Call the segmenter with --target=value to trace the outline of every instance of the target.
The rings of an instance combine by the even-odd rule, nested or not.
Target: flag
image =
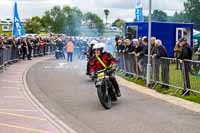
[[[143,21],[143,16],[142,9],[142,5],[141,0],[137,0],[136,4],[135,13],[136,21],[139,22]]]
[[[20,20],[17,8],[17,3],[15,0],[14,5],[14,11],[13,26],[13,31],[12,35],[15,37],[26,35],[25,34],[24,28]]]

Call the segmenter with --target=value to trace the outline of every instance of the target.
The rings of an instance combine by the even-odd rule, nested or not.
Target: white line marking
[[[39,112],[37,110],[33,110],[23,109],[0,109],[0,111],[8,111],[21,112]]]
[[[0,87],[0,88],[5,89],[15,89],[20,90],[22,88],[18,87],[15,87],[7,86],[4,86]]]
[[[14,83],[20,84],[22,81],[17,81],[5,80],[0,80],[0,82],[1,82]]]
[[[51,132],[43,130],[34,129],[32,128],[28,128],[20,126],[7,124],[3,123],[0,123],[0,126],[2,126],[6,127],[19,129],[33,132],[42,133],[51,133]]]
[[[13,113],[1,112],[0,113],[0,114],[12,116],[24,118],[37,120],[46,121],[47,121],[47,119],[36,117],[25,115],[17,114]]]
[[[4,98],[11,99],[27,99],[25,97],[19,96],[4,96]]]

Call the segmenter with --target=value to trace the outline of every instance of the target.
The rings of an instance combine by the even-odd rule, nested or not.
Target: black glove
[[[106,71],[107,76],[108,75],[111,75],[115,70],[116,69],[110,69]]]

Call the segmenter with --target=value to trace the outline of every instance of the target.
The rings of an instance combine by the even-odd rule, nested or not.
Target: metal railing
[[[159,58],[155,57],[151,57],[151,83],[153,86],[153,88],[157,86],[158,85],[162,85],[163,88],[166,88],[173,87],[177,89],[176,94],[179,90],[183,90],[184,92],[183,96],[184,95],[189,91],[193,92],[198,93],[200,94],[200,61],[188,60],[182,60],[184,61],[178,60],[179,69],[178,67],[177,69],[176,61],[178,61],[174,58],[167,58],[163,57]],[[136,56],[135,54],[129,53],[117,53],[116,56],[118,62],[118,66],[119,70],[126,74],[133,76],[137,78],[143,79],[146,82],[147,56]]]
[[[5,69],[7,65],[17,61],[22,58],[23,51],[20,48],[10,45],[7,46],[3,48],[0,48],[0,69]],[[32,51],[32,57],[42,56],[50,54],[53,54],[56,48],[57,47],[53,44],[48,44],[43,47],[37,46],[39,45],[34,45]]]
[[[8,64],[14,62],[18,60],[18,56],[17,53],[18,49],[14,47],[10,46],[8,46],[4,48],[0,48],[0,68],[2,69],[3,68]]]

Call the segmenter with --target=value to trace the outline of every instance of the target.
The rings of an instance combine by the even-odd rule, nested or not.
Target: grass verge
[[[190,92],[190,95],[188,96],[183,96],[182,94],[182,90],[178,90],[177,92],[177,88],[172,87],[166,88],[162,88],[162,85],[157,85],[153,88],[158,92],[166,95],[169,95],[177,97],[190,101],[197,103],[199,103],[200,105],[200,94]],[[130,82],[132,82],[138,84],[142,86],[146,86],[145,81],[144,79],[139,78],[132,76],[127,75],[122,72],[119,72],[118,70],[117,75],[119,76]]]

